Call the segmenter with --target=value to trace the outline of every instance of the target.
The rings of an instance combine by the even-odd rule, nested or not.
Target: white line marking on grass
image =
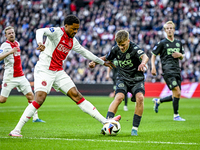
[[[157,144],[161,144],[176,145],[200,145],[199,143],[190,143],[174,142],[169,142],[153,141],[133,141],[117,140],[105,140],[89,139],[74,139],[58,138],[41,138],[23,137],[24,138],[20,137],[0,137],[2,139],[14,138],[17,139],[31,139],[35,140],[33,139],[38,140],[53,140],[68,141],[82,141],[97,142],[109,142],[124,143],[139,143],[143,144],[141,143]]]

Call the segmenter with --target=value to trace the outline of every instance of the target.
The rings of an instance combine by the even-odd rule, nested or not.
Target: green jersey
[[[152,54],[157,55],[155,56],[160,55],[161,62],[162,66],[162,70],[164,74],[179,73],[180,73],[181,70],[179,64],[179,58],[174,58],[172,55],[173,52],[178,52],[184,54],[184,50],[180,41],[181,40],[174,39],[174,41],[170,41],[170,40],[166,38],[157,43],[153,49]]]
[[[106,55],[106,59],[112,61],[116,58],[116,59],[118,62],[118,67],[117,80],[121,80],[125,81],[128,85],[131,85],[139,81],[145,80],[144,79],[144,75],[142,71],[138,71],[138,67],[141,63],[141,59],[140,58],[144,53],[144,51],[138,46],[135,43],[131,42],[130,41],[129,48],[124,52],[122,52],[117,45],[112,48],[110,52]]]

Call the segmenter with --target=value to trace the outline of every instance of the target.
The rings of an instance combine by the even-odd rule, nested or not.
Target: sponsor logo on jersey
[[[20,56],[20,52],[16,52],[15,51],[14,56]]]
[[[142,50],[138,50],[137,53],[140,54],[144,52]]]
[[[42,84],[44,86],[48,85],[47,84],[47,82],[46,81],[42,81],[41,85]]]
[[[62,44],[59,44],[57,48],[58,50],[64,52],[65,53],[67,53],[71,50],[69,49]]]
[[[175,52],[180,52],[180,48],[168,48],[167,50],[167,54],[170,55]]]
[[[55,31],[53,27],[49,28],[49,30],[53,33]]]
[[[2,51],[4,50],[0,49],[0,53],[4,52]]]

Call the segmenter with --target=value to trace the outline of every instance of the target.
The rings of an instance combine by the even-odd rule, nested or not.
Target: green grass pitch
[[[127,150],[125,149],[132,150],[167,150],[171,149],[182,150],[200,150],[200,121],[199,117],[200,113],[200,99],[187,99],[181,98],[179,113],[187,121],[183,122],[177,122],[173,121],[173,110],[171,102],[161,104],[159,107],[159,112],[156,114],[153,110],[152,98],[145,98],[144,107],[144,111],[137,137],[131,136],[132,120],[134,112],[135,103],[131,102],[129,97],[128,106],[128,112],[123,111],[124,101],[119,107],[116,115],[120,114],[122,118],[120,122],[121,126],[121,132],[116,136],[105,136],[100,134],[100,131],[103,125],[87,114],[82,112],[71,99],[65,96],[48,96],[42,107],[39,109],[38,113],[40,118],[46,121],[46,123],[33,123],[31,118],[22,129],[23,138],[14,138],[8,136],[9,132],[15,127],[20,117],[27,105],[27,99],[23,96],[10,96],[5,104],[0,104],[0,150],[70,150]],[[91,102],[99,111],[104,116],[106,116],[109,104],[112,102],[113,98],[101,96],[85,96],[85,98]]]

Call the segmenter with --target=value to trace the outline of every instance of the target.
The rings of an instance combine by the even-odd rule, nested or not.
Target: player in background
[[[140,124],[143,112],[144,106],[144,96],[145,92],[144,83],[144,72],[147,68],[147,66],[146,65],[149,59],[148,57],[141,48],[134,43],[130,41],[128,32],[124,30],[121,30],[116,33],[115,38],[117,45],[112,48],[110,52],[108,52],[106,56],[101,57],[101,59],[105,61],[107,60],[112,61],[115,59],[117,59],[119,65],[118,66],[119,71],[118,72],[116,80],[116,86],[115,97],[113,101],[110,105],[107,114],[106,118],[113,118],[115,115],[117,111],[118,107],[125,97],[129,91],[132,95],[131,101],[136,102],[134,115],[133,118],[133,124],[131,134],[133,136],[137,136],[138,128]],[[94,68],[96,64],[97,63],[91,62],[90,61],[89,67]],[[102,134],[104,134],[103,131],[102,129]]]
[[[16,87],[18,91],[23,93],[26,97],[28,100],[29,105],[34,99],[34,95],[31,88],[29,81],[26,79],[22,70],[21,60],[20,53],[20,44],[15,39],[15,32],[13,27],[11,26],[7,26],[9,27],[6,27],[4,31],[5,31],[6,42],[3,43],[0,48],[0,61],[4,59],[5,69],[2,84],[2,88],[0,98],[0,103],[5,103],[10,94],[11,90]],[[38,114],[37,111],[36,111],[33,116],[33,122],[46,122],[38,118]]]
[[[38,45],[37,49],[41,51],[39,56],[39,60],[35,66],[34,75],[34,82],[35,100],[26,108],[14,130],[11,131],[9,135],[12,136],[22,136],[20,133],[23,126],[33,115],[41,106],[45,100],[47,95],[51,91],[52,86],[58,91],[60,91],[71,98],[83,112],[87,113],[96,119],[104,125],[108,120],[100,114],[96,108],[88,101],[87,101],[77,89],[74,83],[70,77],[66,73],[63,69],[63,62],[71,51],[74,51],[91,60],[105,66],[112,68],[112,62],[106,62],[99,58],[79,44],[79,43],[75,36],[78,31],[80,22],[78,18],[74,15],[70,15],[65,18],[64,23],[64,27],[59,27],[43,28],[36,30],[36,40]],[[46,40],[45,45],[43,43],[43,36],[47,36]],[[120,115],[113,119],[117,120],[116,121],[120,120],[121,116]]]
[[[108,66],[107,70],[106,79],[108,80],[110,77],[110,73],[112,70],[112,75],[113,85],[113,89],[114,91],[109,94],[110,97],[114,97],[115,96],[116,84],[116,80],[118,69],[118,63],[116,59],[115,60],[114,58],[113,63],[116,67],[117,68],[110,69]],[[127,107],[128,99],[128,95],[129,94],[125,95],[124,102],[124,111],[128,111],[128,105]]]
[[[172,95],[165,97],[160,99],[156,98],[153,99],[155,112],[158,113],[158,108],[161,103],[166,102],[173,101],[174,119],[176,121],[184,121],[186,120],[180,117],[178,112],[179,108],[179,102],[181,94],[181,76],[180,74],[181,70],[179,64],[179,59],[182,60],[184,56],[184,50],[180,41],[174,38],[175,26],[175,24],[171,21],[169,21],[164,24],[164,30],[167,36],[166,38],[157,43],[153,49],[152,54],[151,61],[152,69],[151,71],[152,75],[156,75],[156,73],[155,60],[157,55],[161,55],[160,56],[162,67],[163,74],[162,75],[169,89],[172,90]]]

